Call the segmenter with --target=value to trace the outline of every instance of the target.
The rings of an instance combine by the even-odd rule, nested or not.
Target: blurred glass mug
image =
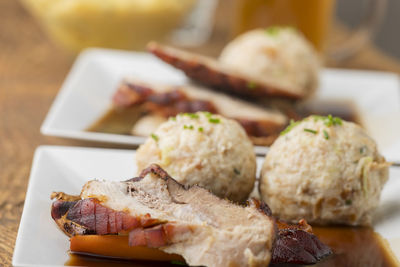
[[[153,40],[165,42],[172,41],[194,45],[206,41],[211,31],[213,11],[218,0],[20,0],[25,6],[41,23],[53,39],[72,51],[78,52],[86,47],[104,47],[124,49],[144,50],[148,42]]]
[[[361,22],[354,32],[345,40],[341,40],[340,44],[334,43],[328,43],[335,7],[335,0],[237,0],[236,15],[234,26],[234,34],[236,35],[254,28],[265,27],[272,25],[286,25],[295,27],[301,31],[314,45],[317,50],[328,58],[336,61],[344,59],[352,55],[367,41],[371,38],[384,12],[386,5],[386,0],[370,0],[368,9]]]

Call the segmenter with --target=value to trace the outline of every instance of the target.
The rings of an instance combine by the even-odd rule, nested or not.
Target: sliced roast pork
[[[148,46],[148,50],[165,62],[183,71],[189,77],[198,82],[217,89],[248,97],[253,97],[257,98],[262,97],[268,98],[273,97],[273,98],[280,97],[291,99],[300,99],[305,97],[303,90],[297,87],[283,79],[278,80],[266,77],[261,77],[255,78],[230,67],[213,58],[208,57],[152,42]]]
[[[51,196],[56,199],[52,206],[52,217],[64,232],[69,236],[95,234],[99,235],[110,234],[129,235],[129,245],[157,248],[168,253],[181,255],[189,265],[200,266],[267,266],[270,262],[273,254],[277,259],[276,263],[314,263],[321,258],[331,253],[328,247],[323,244],[313,235],[305,231],[307,227],[301,226],[289,228],[281,224],[279,231],[267,205],[256,200],[251,201],[249,206],[240,206],[215,196],[208,191],[197,186],[186,187],[178,183],[157,165],[151,165],[137,178],[122,182],[92,181],[85,184],[79,197],[69,196],[63,193],[55,193]],[[284,238],[280,240],[281,233]]]
[[[254,143],[260,145],[269,145],[272,143],[287,124],[288,120],[285,115],[274,109],[261,107],[230,96],[208,90],[202,87],[196,86],[170,86],[153,83],[145,83],[141,81],[130,80],[123,82],[114,95],[113,100],[114,107],[123,109],[140,105],[147,115],[137,121],[133,129],[133,133],[137,135],[150,135],[163,122],[162,117],[165,121],[171,116],[175,116],[180,113],[193,113],[199,111],[206,111],[234,119],[242,125]]]

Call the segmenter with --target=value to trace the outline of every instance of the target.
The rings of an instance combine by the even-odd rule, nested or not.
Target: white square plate
[[[13,261],[13,266],[63,266],[68,259],[69,242],[67,237],[60,231],[50,216],[50,209],[51,205],[50,194],[54,191],[62,191],[72,194],[79,193],[83,184],[91,179],[123,180],[136,176],[136,167],[134,163],[135,151],[124,150],[68,147],[42,146],[37,149],[34,158],[25,203],[15,247]],[[391,168],[390,178],[383,191],[380,205],[376,217],[375,230],[387,239],[398,259],[400,259],[400,193],[400,169]],[[257,158],[259,168],[264,158]]]
[[[82,53],[77,59],[50,110],[41,128],[41,132],[46,135],[115,143],[139,145],[144,141],[143,137],[91,132],[84,131],[105,113],[110,106],[112,96],[121,81],[127,77],[175,85],[185,84],[189,82],[182,72],[160,61],[150,54],[104,49],[89,49]],[[321,85],[315,100],[344,100],[353,102],[361,117],[362,123],[377,142],[384,155],[389,156],[394,155],[389,150],[400,135],[400,99],[399,80],[397,75],[388,73],[367,71],[356,71],[332,69],[327,69],[321,72]],[[258,147],[257,152],[265,153],[265,147]],[[400,158],[388,158],[394,161],[400,161]]]

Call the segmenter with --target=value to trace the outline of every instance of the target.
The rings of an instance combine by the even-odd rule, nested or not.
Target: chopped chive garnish
[[[323,133],[326,140],[330,139],[329,138],[329,135],[326,130],[323,130]]]
[[[338,117],[332,117],[332,115],[325,116],[317,115],[312,115],[312,119],[313,117],[315,122],[317,122],[319,120],[323,121],[324,125],[328,126],[329,127],[333,125],[334,126],[338,125],[342,125],[342,119]],[[289,125],[280,133],[280,135],[284,135],[290,131],[302,121],[296,121],[291,120]],[[309,129],[304,129],[304,131],[309,132],[315,134],[317,133],[317,131]],[[324,135],[326,139],[329,139],[329,136],[327,132],[325,133],[324,131]]]
[[[295,121],[291,119],[290,122],[290,123],[280,134],[280,135],[284,135],[290,131],[302,121],[296,121],[295,123]]]
[[[347,199],[346,201],[345,199],[345,204],[347,205],[351,205],[352,204],[352,200],[351,199]]]
[[[204,131],[203,127],[199,127],[198,130],[199,132],[203,132]]]
[[[191,117],[189,118],[195,119],[199,118],[199,115],[194,113],[185,113],[182,115],[186,116]]]
[[[194,129],[193,125],[184,125],[183,128],[186,129],[193,130]]]
[[[307,132],[314,134],[317,134],[317,131],[311,129],[305,128],[304,127],[304,131]]]
[[[281,28],[281,27],[276,26],[272,26],[265,29],[265,30],[268,35],[275,36],[278,34]]]
[[[210,118],[212,115],[212,113],[208,112],[204,112],[205,116],[208,118]]]
[[[157,143],[159,139],[159,137],[158,136],[152,133],[151,135],[151,139],[152,137]]]
[[[247,83],[246,86],[247,88],[251,89],[255,89],[257,85],[255,82],[251,81]]]
[[[337,117],[333,117],[333,124],[336,125],[342,125],[342,121],[341,118]]]
[[[313,115],[314,119],[314,121],[322,120],[325,125],[329,127],[331,126],[342,125],[342,119],[338,117],[333,117],[332,115],[324,116],[317,115]]]
[[[327,118],[324,122],[325,125],[328,126],[328,127],[333,125],[333,119],[332,115],[329,114],[327,117]]]
[[[209,118],[209,122],[212,123],[216,123],[214,124],[220,123],[220,119],[216,118]]]
[[[234,172],[236,175],[240,175],[240,171],[236,168],[234,168]]]
[[[365,153],[367,149],[366,146],[364,146],[359,149],[360,154],[364,154]]]

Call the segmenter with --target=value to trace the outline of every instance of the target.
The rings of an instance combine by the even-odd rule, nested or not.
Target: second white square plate
[[[51,204],[50,195],[53,191],[62,191],[69,194],[79,194],[84,183],[95,178],[118,181],[134,177],[136,173],[135,156],[135,151],[127,150],[43,146],[37,149],[33,162],[25,203],[15,247],[12,265],[17,266],[63,266],[68,260],[69,241],[67,236],[58,228],[52,219],[50,213]],[[374,229],[389,241],[393,251],[400,260],[400,193],[400,169],[390,168],[390,178],[383,190],[380,204],[377,211]],[[258,158],[257,161],[259,169],[264,158]]]
[[[123,144],[139,145],[144,142],[144,137],[92,132],[84,131],[105,113],[110,106],[112,96],[121,81],[127,77],[174,85],[181,85],[189,82],[183,73],[162,62],[150,54],[124,51],[101,49],[89,49],[82,53],[78,58],[64,83],[41,128],[42,134],[62,137]],[[400,161],[400,158],[393,158],[393,153],[389,151],[394,143],[399,140],[400,132],[400,97],[399,80],[397,75],[388,73],[367,71],[356,71],[332,69],[326,69],[321,72],[321,85],[314,99],[323,101],[342,100],[353,102],[360,116],[361,121],[366,129],[377,141],[381,151],[389,160]],[[265,152],[265,148],[257,147],[258,152]]]

